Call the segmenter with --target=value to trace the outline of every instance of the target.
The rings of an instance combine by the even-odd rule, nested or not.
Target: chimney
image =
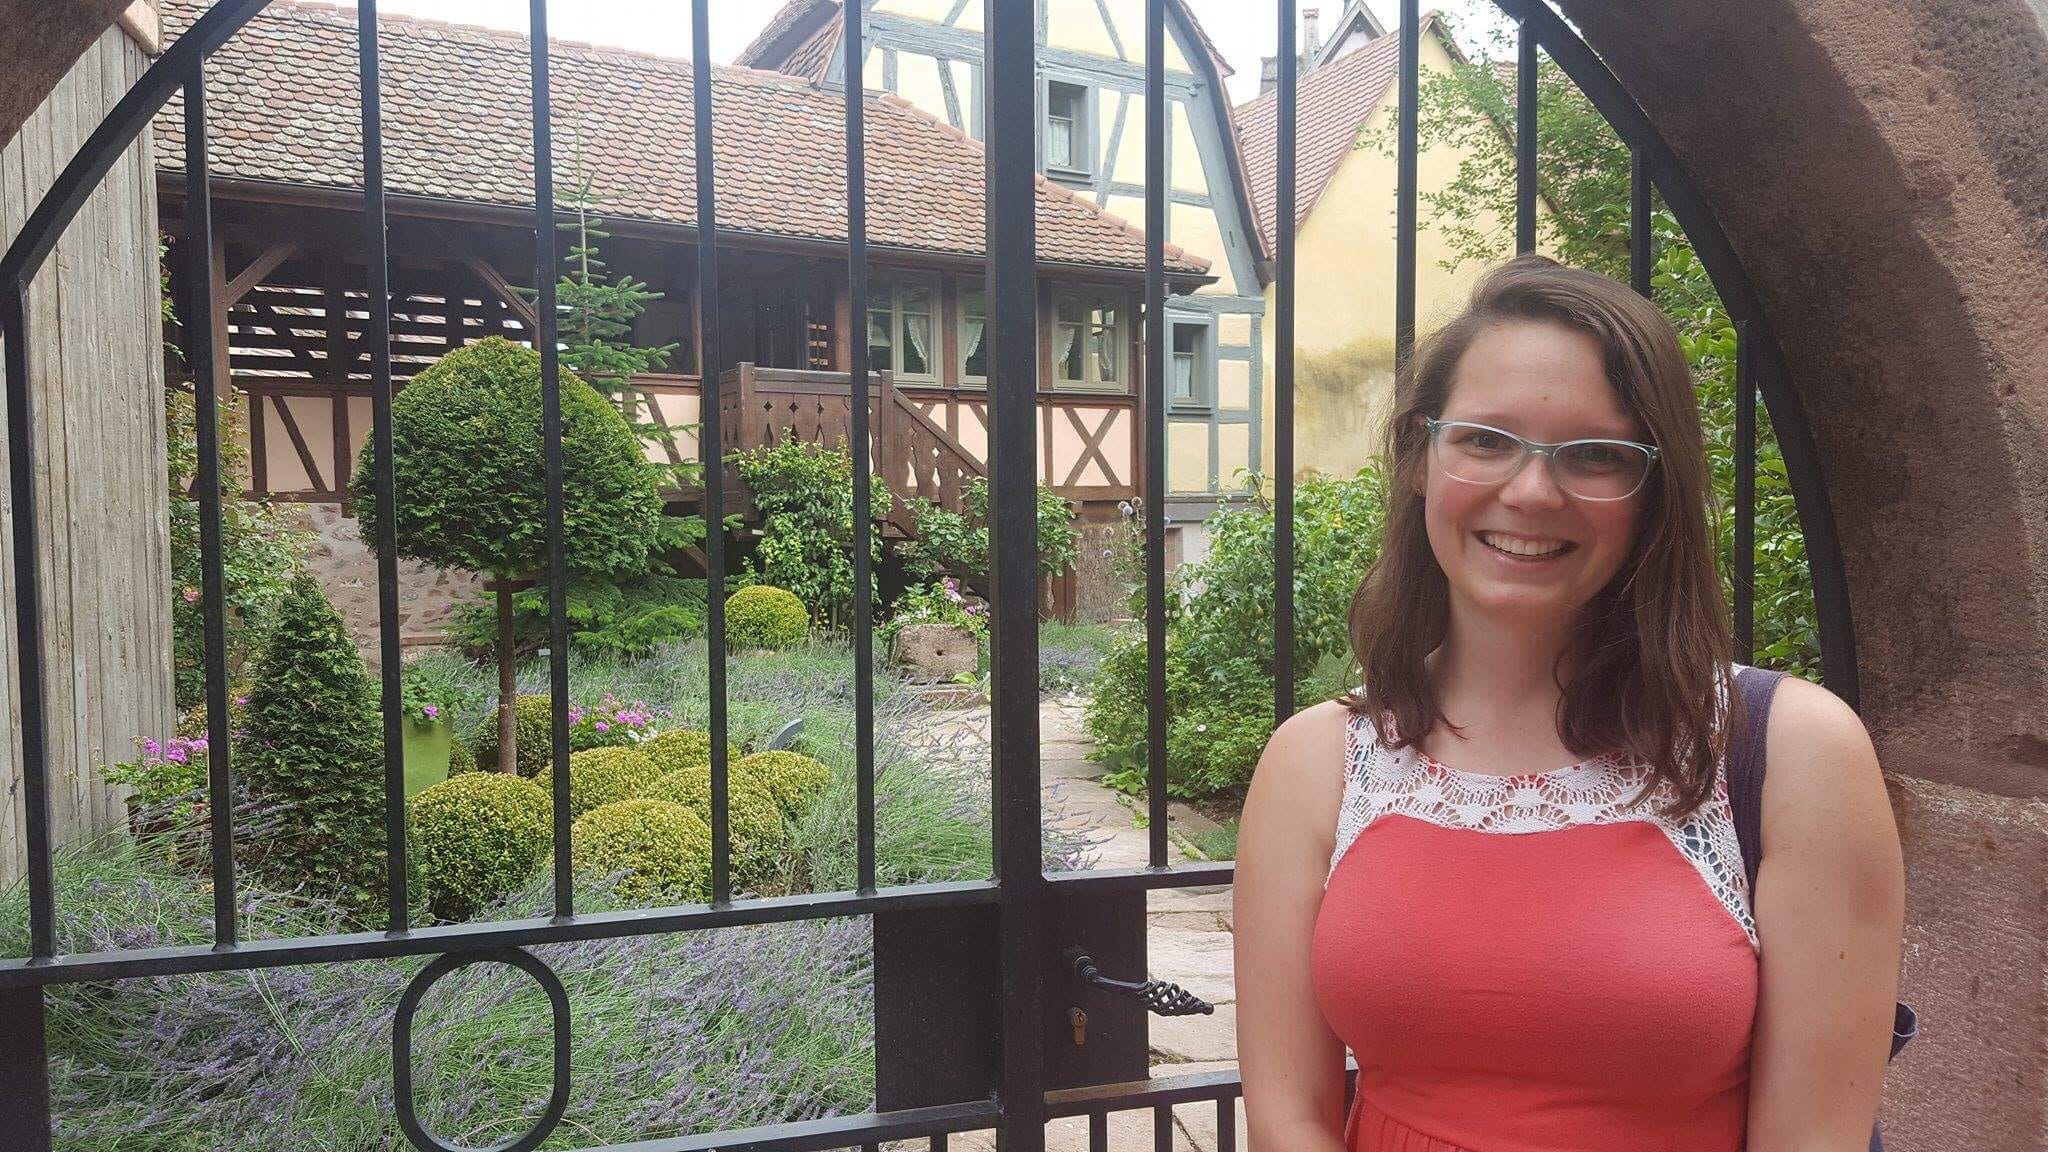
[[[1313,61],[1322,47],[1319,29],[1319,8],[1310,7],[1302,10],[1303,30],[1302,28],[1304,72],[1308,62]]]

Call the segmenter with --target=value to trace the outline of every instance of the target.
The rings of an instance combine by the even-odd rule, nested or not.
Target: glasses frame
[[[1509,470],[1501,479],[1493,481],[1476,481],[1457,476],[1445,468],[1444,476],[1457,482],[1488,487],[1504,484],[1515,478],[1533,456],[1544,456],[1549,462],[1553,479],[1560,492],[1574,499],[1596,502],[1608,502],[1630,499],[1646,484],[1661,454],[1657,446],[1628,440],[1607,438],[1584,438],[1555,443],[1531,441],[1504,429],[1478,422],[1424,417],[1423,421],[1432,451],[1440,453],[1442,432],[1446,429],[1460,427],[1482,430],[1506,437],[1519,447],[1519,455]],[[1568,489],[1555,463],[1555,454],[1566,448],[1587,444],[1626,446],[1646,453],[1647,461],[1642,477],[1634,488],[1621,496],[1605,497],[1586,496]]]

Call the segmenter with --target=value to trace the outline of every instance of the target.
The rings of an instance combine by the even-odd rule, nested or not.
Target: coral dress
[[[1681,823],[1661,818],[1654,800],[1626,809],[1649,770],[1603,757],[1553,771],[1508,777],[1455,770],[1413,749],[1384,749],[1364,717],[1353,716],[1335,855],[1314,932],[1311,975],[1321,1009],[1359,1063],[1358,1090],[1345,1130],[1350,1152],[1739,1152],[1745,1134],[1750,1037],[1757,997],[1758,943],[1724,778],[1709,801]]]

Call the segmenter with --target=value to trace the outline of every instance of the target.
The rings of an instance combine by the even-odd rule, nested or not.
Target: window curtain
[[[1081,330],[1079,325],[1061,324],[1059,328],[1058,338],[1059,342],[1055,360],[1064,379],[1077,380],[1081,378],[1081,367],[1077,359],[1072,355]]]

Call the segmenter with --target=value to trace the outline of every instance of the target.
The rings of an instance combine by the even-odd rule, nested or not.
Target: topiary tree
[[[551,841],[547,794],[533,781],[500,773],[471,771],[431,786],[414,797],[409,806],[411,864],[434,914],[444,920],[462,919],[530,879],[546,857]]]
[[[247,730],[236,768],[256,802],[286,808],[277,832],[266,837],[251,866],[287,887],[303,885],[311,892],[365,914],[377,905],[385,889],[384,787],[378,694],[341,619],[308,573],[296,575],[281,603],[247,699]]]
[[[399,555],[428,563],[487,573],[494,581],[501,625],[497,650],[500,678],[498,769],[514,770],[517,743],[511,614],[514,585],[542,568],[546,533],[540,355],[497,336],[448,353],[409,382],[393,403],[394,472],[399,497],[394,532]],[[564,474],[564,559],[571,571],[593,575],[629,575],[647,571],[649,552],[662,533],[657,477],[628,424],[595,390],[565,371],[560,378]],[[365,540],[376,541],[380,527],[375,497],[376,454],[373,445],[364,451],[351,485]]]
[[[758,775],[735,770],[728,773],[728,815],[735,876],[744,882],[756,881],[771,873],[776,858],[787,842],[787,829],[775,795]],[[641,791],[640,797],[685,805],[709,826],[711,818],[711,782],[709,765],[698,765],[665,774]]]
[[[768,750],[747,756],[734,765],[734,772],[757,778],[774,797],[785,818],[793,822],[802,821],[817,798],[830,783],[831,768],[814,757],[787,750]]]
[[[531,777],[545,769],[551,764],[551,704],[548,696],[539,694],[518,695],[514,701],[515,736],[513,767],[519,775]],[[484,715],[475,736],[475,759],[479,765],[503,770],[501,713],[494,712]]]
[[[755,585],[740,589],[729,597],[726,604],[726,641],[729,649],[781,649],[800,643],[808,633],[809,614],[801,600],[793,592],[766,585]]]
[[[654,761],[664,774],[685,768],[710,763],[712,742],[709,733],[688,729],[675,729],[659,733],[635,747]],[[739,749],[728,743],[728,763],[736,761],[740,758]]]
[[[635,749],[626,747],[606,747],[573,752],[569,758],[570,804],[572,817],[578,817],[597,807],[631,798],[656,781],[663,773],[654,761]],[[549,797],[553,796],[552,771],[550,767],[539,774],[534,780]]]
[[[705,902],[709,897],[711,834],[707,823],[684,805],[645,798],[627,800],[594,809],[576,820],[570,833],[573,868],[590,877],[617,877],[612,891],[629,902],[655,897],[679,902]]]

